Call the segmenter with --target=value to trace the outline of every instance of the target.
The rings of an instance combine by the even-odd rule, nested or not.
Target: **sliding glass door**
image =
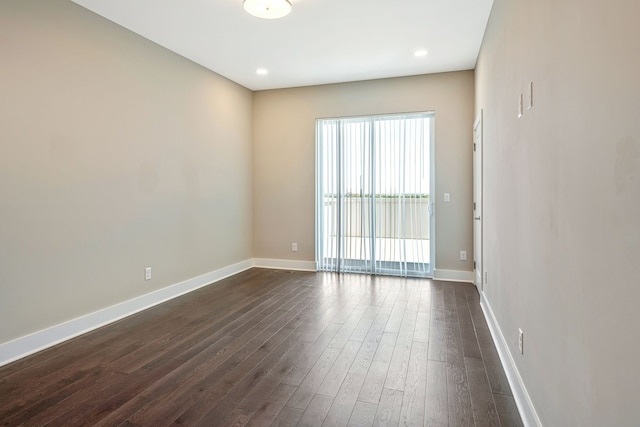
[[[319,270],[328,271],[427,277],[432,275],[433,224],[431,199],[433,180],[432,165],[433,113],[414,113],[410,114],[316,120],[316,261]]]

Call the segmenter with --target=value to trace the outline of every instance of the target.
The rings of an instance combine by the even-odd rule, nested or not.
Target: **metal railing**
[[[376,227],[375,232],[377,238],[400,238],[429,240],[430,232],[429,195],[420,194],[416,195],[378,195],[374,198],[366,195],[348,195],[342,196],[342,236],[349,237],[371,237],[370,210],[375,206]],[[337,235],[336,225],[338,222],[336,217],[338,200],[336,195],[330,194],[324,196],[324,206],[325,232],[332,237]]]

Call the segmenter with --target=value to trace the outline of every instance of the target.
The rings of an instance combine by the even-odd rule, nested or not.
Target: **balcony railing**
[[[342,215],[343,220],[341,234],[345,237],[371,237],[370,209],[375,205],[375,234],[377,238],[394,239],[402,238],[407,239],[429,240],[430,232],[429,195],[423,194],[401,195],[379,195],[375,197],[350,194],[342,197]],[[330,194],[324,196],[324,206],[325,230],[329,236],[337,236],[337,195]]]

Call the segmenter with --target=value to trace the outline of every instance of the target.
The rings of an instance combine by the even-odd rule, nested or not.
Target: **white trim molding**
[[[316,272],[317,270],[315,261],[303,261],[295,260],[275,259],[271,259],[255,258],[253,261],[253,267],[276,269],[292,270],[301,271],[311,271]]]
[[[436,280],[474,283],[474,271],[445,270],[439,269],[435,269],[433,278]]]
[[[219,269],[137,297],[45,329],[0,345],[0,366],[4,365],[65,341],[139,312],[218,281],[253,267],[254,262],[251,258]]]
[[[517,406],[524,425],[527,427],[542,427],[542,424],[516,365],[515,361],[491,307],[483,292],[480,292],[480,303],[486,320],[498,352],[499,356],[512,391],[513,396]]]

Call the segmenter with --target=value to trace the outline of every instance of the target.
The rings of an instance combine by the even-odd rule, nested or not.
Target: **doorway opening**
[[[316,123],[316,261],[318,270],[325,271],[379,274],[414,277],[433,277],[434,225],[432,199],[434,180],[433,155],[434,113],[412,113],[378,116],[320,119]]]

